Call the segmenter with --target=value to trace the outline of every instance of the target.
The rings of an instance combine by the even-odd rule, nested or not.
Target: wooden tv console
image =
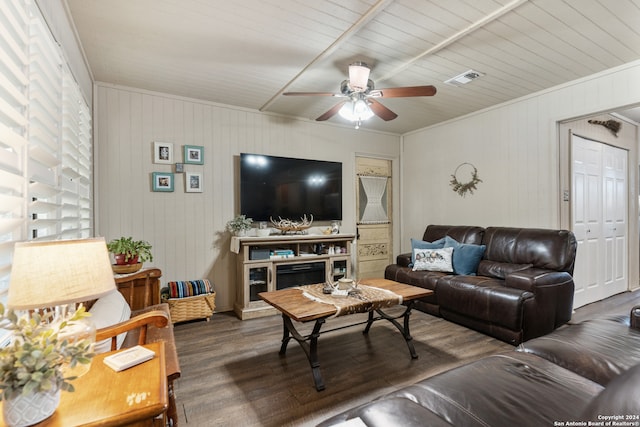
[[[236,300],[234,306],[235,313],[242,320],[278,314],[276,310],[259,298],[258,293],[277,290],[292,286],[328,281],[333,282],[344,276],[351,277],[351,245],[355,237],[355,234],[334,234],[332,235],[273,235],[266,237],[232,237],[231,247],[233,252],[237,253],[237,273]]]

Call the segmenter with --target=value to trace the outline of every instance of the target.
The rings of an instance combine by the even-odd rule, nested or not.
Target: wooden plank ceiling
[[[640,59],[640,0],[237,0],[66,0],[95,80],[110,83],[212,101],[218,103],[314,120],[340,100],[332,97],[282,97],[284,91],[339,92],[339,83],[347,77],[348,64],[359,60],[369,64],[376,88],[423,85],[436,85],[438,93],[433,97],[383,99],[382,103],[400,116],[389,123],[374,116],[362,127],[401,134]],[[460,88],[443,82],[472,68],[485,75]],[[330,122],[349,124],[337,115]]]

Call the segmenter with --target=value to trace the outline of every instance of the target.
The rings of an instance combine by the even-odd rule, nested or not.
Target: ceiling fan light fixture
[[[350,101],[344,104],[339,111],[339,115],[345,119],[356,123],[356,129],[360,127],[361,122],[370,119],[374,114],[367,102],[363,99],[356,100]]]
[[[399,116],[374,98],[395,98],[410,97],[433,96],[436,92],[436,87],[428,85],[390,88],[375,90],[374,82],[369,78],[370,70],[366,63],[356,62],[349,65],[349,79],[341,81],[339,93],[323,92],[286,92],[282,95],[330,96],[342,97],[347,99],[335,104],[328,110],[316,118],[316,121],[326,121],[338,114],[345,119],[356,123],[357,130],[362,122],[375,115],[385,121],[393,120]]]
[[[370,69],[366,63],[362,62],[356,62],[349,65],[349,83],[352,89],[357,92],[361,92],[366,90],[368,86],[369,79]]]

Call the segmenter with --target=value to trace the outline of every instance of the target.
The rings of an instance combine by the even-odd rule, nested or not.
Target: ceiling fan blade
[[[284,92],[283,95],[288,96],[335,96],[340,97],[344,95],[340,94],[329,92]]]
[[[327,120],[332,117],[339,112],[340,108],[348,101],[342,101],[337,104],[316,119],[316,121],[323,121]]]
[[[379,89],[372,92],[371,96],[384,98],[407,97],[430,96],[435,95],[437,90],[434,86],[429,85],[427,86],[399,87],[395,88],[391,88]]]
[[[377,101],[373,99],[369,99],[371,109],[377,116],[386,121],[394,120],[398,115]]]

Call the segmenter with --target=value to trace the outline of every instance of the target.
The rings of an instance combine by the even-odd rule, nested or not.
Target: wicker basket
[[[172,323],[176,323],[181,322],[198,319],[206,319],[208,322],[215,308],[215,298],[216,294],[214,291],[213,293],[181,298],[166,298],[165,301],[169,306]]]

